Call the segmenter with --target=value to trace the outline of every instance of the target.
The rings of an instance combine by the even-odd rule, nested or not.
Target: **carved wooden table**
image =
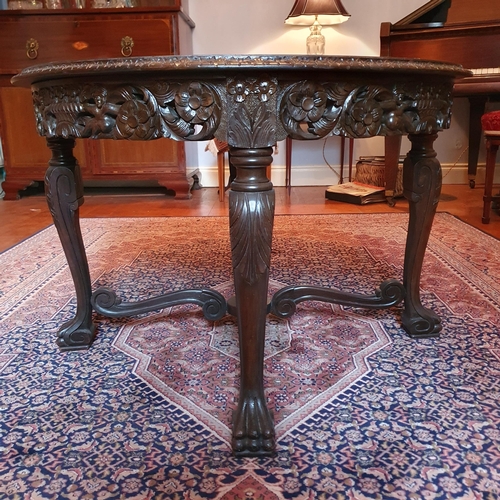
[[[32,88],[38,133],[46,138],[52,154],[46,176],[47,200],[67,258],[76,289],[77,307],[75,318],[61,327],[56,344],[64,350],[89,348],[95,334],[91,310],[114,317],[136,314],[182,303],[199,303],[208,319],[216,320],[229,311],[237,316],[240,343],[241,385],[238,407],[234,415],[232,446],[236,456],[257,456],[275,453],[274,423],[264,396],[263,359],[266,314],[270,311],[283,318],[292,315],[299,301],[317,300],[359,307],[386,308],[405,300],[401,324],[411,337],[435,337],[441,329],[439,317],[420,303],[419,286],[423,259],[441,188],[441,169],[432,145],[439,131],[449,127],[453,79],[470,74],[457,65],[393,59],[316,56],[174,56],[57,63],[28,68],[12,79],[14,84]],[[121,303],[114,292],[103,288],[92,293],[87,260],[79,225],[79,207],[84,201],[79,165],[73,154],[75,138],[150,140],[162,137],[191,141],[217,138],[228,143],[237,175],[230,192],[230,235],[236,299],[230,304],[216,291],[199,289],[173,292],[137,303]],[[404,263],[403,283],[393,280],[382,283],[372,296],[304,285],[287,287],[277,292],[268,305],[267,298],[274,210],[274,190],[265,173],[272,160],[272,146],[287,137],[311,141],[332,134],[353,138],[408,134],[412,147],[404,164],[404,193],[410,204],[409,224]]]

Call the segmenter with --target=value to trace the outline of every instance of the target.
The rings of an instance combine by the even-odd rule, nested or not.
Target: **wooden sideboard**
[[[21,191],[35,182],[43,180],[50,156],[44,138],[37,136],[30,90],[11,87],[10,78],[27,66],[55,61],[70,61],[100,58],[118,58],[126,56],[184,55],[192,53],[191,34],[194,23],[182,9],[181,0],[162,0],[167,6],[112,9],[7,10],[0,11],[0,119],[0,135],[4,152],[5,180],[2,186],[7,200],[17,199]],[[121,141],[77,141],[75,152],[81,166],[84,182],[93,183],[113,181],[118,184],[154,181],[176,193],[176,198],[189,198],[193,180],[186,172],[184,143],[166,139],[160,139],[149,143]]]

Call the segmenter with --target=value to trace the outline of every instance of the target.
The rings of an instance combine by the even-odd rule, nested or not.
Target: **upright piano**
[[[381,24],[380,40],[381,44],[381,56],[388,56],[438,60],[460,64],[473,72],[473,76],[459,81],[454,85],[454,96],[468,98],[470,105],[468,167],[469,185],[474,188],[481,136],[481,127],[480,120],[487,102],[500,100],[500,0],[431,0],[418,9],[394,24],[387,22]],[[388,139],[386,143],[386,154],[390,156],[399,155],[398,140]]]

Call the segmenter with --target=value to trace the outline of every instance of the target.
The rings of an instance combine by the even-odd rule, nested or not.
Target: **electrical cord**
[[[325,162],[330,169],[339,179],[340,182],[340,172],[336,171],[333,166],[329,163],[326,157],[325,151],[328,138],[327,136],[324,141],[322,151],[323,158]]]

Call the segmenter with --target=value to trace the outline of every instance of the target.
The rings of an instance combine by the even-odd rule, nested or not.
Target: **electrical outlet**
[[[455,148],[459,150],[463,148],[463,142],[459,139],[457,139],[455,143]]]

